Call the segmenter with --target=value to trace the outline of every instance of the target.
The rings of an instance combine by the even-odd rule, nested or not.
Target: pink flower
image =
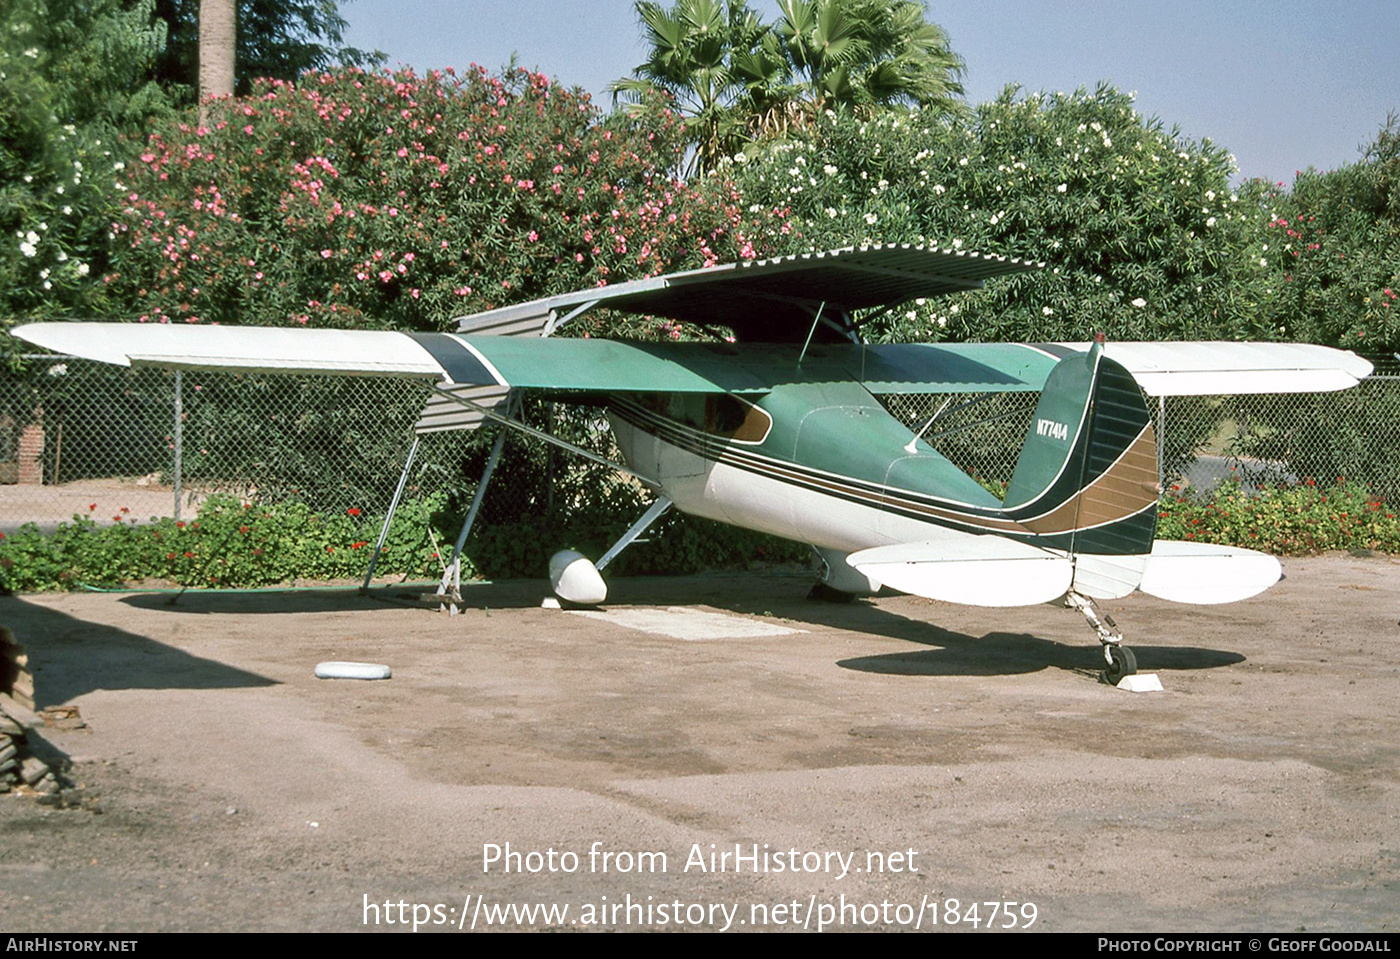
[[[331,249],[324,249],[320,252],[322,257],[328,259],[333,255]]]
[[[532,230],[528,235],[528,240],[532,243],[537,242],[538,238],[537,232]]]

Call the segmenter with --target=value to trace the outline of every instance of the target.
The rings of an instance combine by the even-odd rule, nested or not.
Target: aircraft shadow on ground
[[[943,628],[929,621],[907,617],[862,600],[845,603],[815,602],[804,599],[811,582],[800,577],[768,577],[762,586],[736,576],[733,589],[719,597],[707,596],[706,604],[742,615],[768,616],[901,640],[928,648],[840,660],[837,664],[847,669],[895,675],[1004,675],[1035,672],[1047,667],[1096,673],[1105,667],[1102,649],[1076,612],[1046,607],[1047,620],[1062,617],[1083,635],[1084,643],[1066,643],[1026,633],[990,632],[979,637]],[[1127,641],[1137,659],[1139,672],[1219,668],[1245,661],[1241,653],[1206,648],[1140,645]],[[696,596],[682,581],[670,586],[663,577],[620,582],[611,599],[661,606],[694,604]]]
[[[36,708],[65,703],[94,690],[151,689],[222,689],[277,685],[275,680],[188,653],[133,632],[88,621],[12,597],[0,599],[0,619],[15,632],[16,639],[26,647],[34,680]]]
[[[917,641],[940,647],[841,660],[837,665],[857,671],[897,675],[970,675],[985,676],[1035,672],[1047,668],[1094,673],[1105,668],[1105,661],[1101,649],[1093,646],[1072,646],[1030,635],[994,632],[977,638],[928,626],[932,635]],[[1129,644],[1136,657],[1139,672],[1217,668],[1242,662],[1245,657],[1237,653],[1193,647],[1142,646]]]
[[[1101,649],[1074,612],[1046,607],[1046,618],[1064,617],[1076,633],[1083,632],[1083,642],[1062,642],[1031,634],[992,631],[980,637],[943,628],[930,621],[905,616],[861,599],[848,604],[807,601],[810,580],[799,575],[621,577],[611,582],[608,606],[708,606],[747,616],[772,617],[905,641],[923,648],[838,661],[842,668],[893,675],[1006,675],[1035,672],[1048,667],[1094,673],[1105,667]],[[436,615],[436,603],[422,597],[433,590],[432,586],[377,586],[366,596],[352,589],[239,592],[201,591],[133,594],[121,601],[139,608],[183,614],[286,614],[384,609],[385,604],[419,609],[426,615]],[[463,599],[467,608],[510,609],[536,608],[550,591],[545,579],[533,579],[463,584]],[[1198,647],[1142,646],[1129,642],[1141,671],[1218,668],[1244,661],[1242,654]]]
[[[306,587],[282,590],[274,589],[243,592],[234,590],[167,591],[134,594],[123,597],[121,602],[136,608],[188,614],[275,614],[348,612],[384,608],[386,604],[435,612],[439,602],[425,597],[434,592],[435,585],[375,586],[366,595],[353,588],[320,589]],[[542,597],[548,593],[548,585],[543,579],[506,581],[499,583],[476,583],[463,587],[465,606],[501,609],[538,607]]]

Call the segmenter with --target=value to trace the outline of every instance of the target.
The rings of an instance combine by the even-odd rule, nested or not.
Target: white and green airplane
[[[597,564],[566,550],[551,560],[551,583],[562,600],[593,605],[607,599],[600,570],[668,508],[811,544],[822,559],[821,588],[835,594],[869,594],[883,586],[943,601],[984,606],[1031,605],[1061,600],[1082,611],[1102,641],[1108,681],[1116,682],[1136,667],[1111,619],[1096,612],[1092,600],[1118,598],[1137,590],[1178,602],[1214,604],[1255,596],[1281,578],[1276,558],[1246,549],[1154,540],[1159,486],[1155,436],[1144,396],[1330,391],[1355,385],[1372,367],[1351,353],[1315,346],[1271,343],[911,344],[871,345],[860,335],[863,321],[913,300],[979,288],[988,278],[1040,268],[1040,264],[968,252],[912,246],[872,246],[720,266],[590,289],[460,318],[456,334],[102,323],[46,323],[17,327],[13,335],[59,352],[111,363],[175,368],[433,377],[438,383],[418,428],[474,428],[488,419],[590,454],[524,424],[512,412],[523,390],[604,409],[625,463],[617,464],[658,494],[651,508]],[[922,438],[937,419],[915,432],[886,412],[881,395],[998,393],[1039,391],[1039,400],[1003,499],[995,497]],[[632,342],[551,335],[595,306],[732,331],[709,342]]]

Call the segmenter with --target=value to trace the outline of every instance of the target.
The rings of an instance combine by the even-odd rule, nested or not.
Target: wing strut
[[[391,522],[405,489],[410,470],[419,447],[421,437],[416,433],[387,512],[364,579],[359,594],[365,594],[369,589],[377,563],[387,537]],[[177,370],[176,378],[181,374]]]
[[[460,581],[460,568],[462,551],[478,514],[491,478],[498,463],[507,432],[502,428],[495,439],[486,467],[478,484],[462,528],[454,544],[451,561],[444,570],[443,577],[436,591],[436,595],[443,598],[450,613],[455,615],[458,611],[457,604],[461,602]]]
[[[530,426],[512,417],[503,415],[440,386],[433,388],[444,398],[468,408],[485,418],[517,430],[525,434],[563,448],[592,461],[635,477],[655,490],[660,489],[660,482],[639,472],[634,468],[609,459],[592,451]]]

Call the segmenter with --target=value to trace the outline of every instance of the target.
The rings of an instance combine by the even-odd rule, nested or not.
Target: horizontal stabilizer
[[[1372,372],[1372,363],[1350,352],[1311,344],[1228,342],[1109,342],[1105,354],[1126,367],[1149,396],[1268,394],[1327,392],[1350,388]]]
[[[849,554],[847,563],[865,575],[896,590],[946,602],[992,607],[1033,605],[1052,601],[1064,595],[1070,585],[1073,569],[1068,558],[996,536],[968,536],[955,539],[877,547]]]
[[[1281,565],[1275,557],[1261,552],[1239,548],[1192,542],[1161,540],[1155,542],[1138,588],[1149,595],[1175,602],[1200,605],[1224,604],[1249,598],[1269,588],[1282,578]]]

